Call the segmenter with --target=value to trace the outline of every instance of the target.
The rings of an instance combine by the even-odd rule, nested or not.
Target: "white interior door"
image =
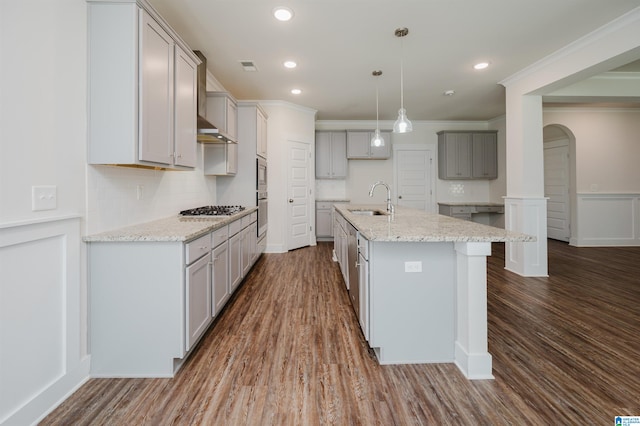
[[[545,197],[548,197],[547,208],[547,236],[550,238],[568,242],[570,238],[570,224],[569,173],[569,145],[567,139],[563,139],[544,143],[544,177]]]
[[[433,199],[434,177],[432,167],[433,158],[432,151],[427,149],[412,149],[396,149],[394,155],[394,167],[395,183],[397,198],[397,205],[414,208],[431,212],[435,211],[435,206]]]
[[[289,141],[288,146],[288,221],[289,225],[288,229],[287,250],[291,250],[310,245],[310,208],[311,180],[310,173],[311,169],[310,164],[311,157],[309,144],[295,141]]]

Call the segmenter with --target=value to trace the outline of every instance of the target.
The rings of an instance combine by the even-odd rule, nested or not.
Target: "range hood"
[[[197,128],[197,141],[203,143],[235,143],[236,141],[223,132],[208,120],[206,114],[207,105],[206,89],[207,58],[199,51],[195,50],[194,52],[201,61],[197,68],[197,103],[198,107]]]

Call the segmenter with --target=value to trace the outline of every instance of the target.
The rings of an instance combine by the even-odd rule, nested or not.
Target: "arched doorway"
[[[575,218],[575,138],[572,132],[563,125],[553,124],[543,127],[544,159],[544,191],[547,198],[547,238],[568,242],[575,233],[571,226],[576,223]]]

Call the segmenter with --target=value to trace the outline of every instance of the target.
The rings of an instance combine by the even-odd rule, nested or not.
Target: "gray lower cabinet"
[[[442,131],[438,133],[438,178],[445,180],[467,179],[497,179],[497,131]]]
[[[211,288],[210,284],[211,264],[209,252],[186,268],[185,298],[187,302],[186,305],[186,351],[190,350],[206,330],[211,320]]]
[[[345,131],[316,131],[316,178],[321,179],[344,179],[347,175],[347,167],[346,144],[347,137]]]
[[[385,141],[385,145],[378,147],[371,146],[371,140],[375,132],[369,131],[351,130],[347,132],[347,159],[387,159],[391,157],[391,132],[387,131],[380,131],[381,135]]]
[[[329,240],[333,239],[334,234],[333,230],[334,230],[333,216],[334,216],[333,210],[332,203],[328,202],[316,202],[316,238],[323,240]]]
[[[188,241],[91,241],[88,247],[90,298],[90,347],[92,356],[91,373],[93,377],[173,377],[230,297],[258,257],[256,227],[257,213],[253,212],[229,224]]]

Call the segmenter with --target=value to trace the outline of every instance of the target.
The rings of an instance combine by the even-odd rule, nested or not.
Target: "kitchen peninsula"
[[[335,258],[339,263],[363,332],[381,364],[426,363],[445,363],[454,362],[468,379],[492,379],[492,360],[488,350],[487,323],[487,290],[486,257],[491,255],[491,242],[522,242],[535,241],[535,237],[415,209],[396,207],[394,214],[389,214],[384,206],[335,204]]]

